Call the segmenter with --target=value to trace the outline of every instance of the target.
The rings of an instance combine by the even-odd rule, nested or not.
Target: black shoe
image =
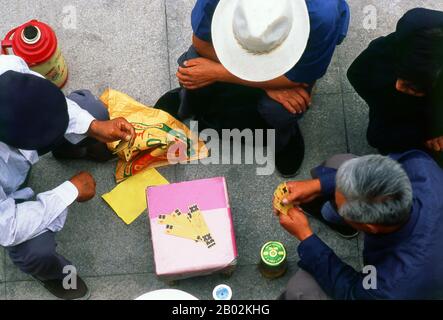
[[[66,300],[86,300],[90,298],[90,293],[88,288],[83,280],[77,275],[77,289],[65,289],[63,286],[63,280],[50,280],[42,281],[36,278],[35,279],[47,290],[53,295],[59,299]]]
[[[181,89],[182,88],[177,88],[170,91],[165,94],[159,99],[155,105],[155,108],[158,109],[162,110],[168,113],[173,116],[173,117],[178,118],[178,114],[181,101],[180,95]]]
[[[330,228],[340,236],[346,239],[352,239],[358,235],[358,231],[348,225],[341,225],[328,222],[323,217],[321,213],[322,208],[327,201],[326,199],[322,198],[318,198],[311,202],[300,206],[305,213],[309,216],[321,222],[326,225]]]
[[[110,151],[105,143],[97,142],[97,143],[89,145],[87,148],[87,158],[96,162],[106,162],[116,158],[117,156]]]
[[[56,159],[61,160],[76,160],[85,159],[87,156],[87,148],[85,147],[74,147],[70,148],[60,148],[53,151],[52,152],[53,155]]]
[[[85,159],[94,161],[99,162],[106,162],[113,159],[117,157],[108,149],[106,143],[96,142],[91,142],[88,146],[80,147],[73,146],[56,149],[52,153],[55,158],[59,160],[78,160]]]
[[[305,153],[305,146],[303,137],[300,130],[297,124],[297,129],[298,133],[292,137],[287,146],[282,150],[276,153],[276,160],[275,158],[276,167],[281,176],[285,178],[290,178],[296,176],[303,162]]]

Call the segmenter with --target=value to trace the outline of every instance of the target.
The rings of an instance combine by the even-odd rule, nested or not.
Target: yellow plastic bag
[[[117,166],[116,175],[116,180],[118,183],[146,169],[164,166],[170,164],[169,159],[174,158],[181,162],[202,159],[208,156],[208,151],[203,141],[199,140],[196,134],[191,132],[188,127],[164,111],[143,105],[125,94],[112,89],[107,89],[99,99],[107,106],[109,113],[111,119],[122,117],[129,121],[134,127],[136,131],[136,137],[132,147],[123,150],[118,153],[120,159]],[[108,147],[111,151],[115,151],[120,142],[108,143]]]

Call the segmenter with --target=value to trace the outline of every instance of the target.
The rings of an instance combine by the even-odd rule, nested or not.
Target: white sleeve
[[[44,78],[42,75],[31,70],[30,69],[24,60],[20,57],[13,55],[0,55],[0,75],[8,71],[13,71],[25,74],[32,74],[42,78]]]
[[[6,196],[2,188],[0,186],[0,245],[5,247],[18,245],[39,235],[47,230],[58,231],[57,227],[61,229],[66,218],[67,208],[78,198],[78,190],[71,182],[67,181],[56,188],[47,192],[38,194],[35,201],[30,201],[18,204],[16,204],[14,199]]]
[[[73,144],[77,144],[78,143],[87,137],[87,133],[91,124],[95,119],[90,113],[83,109],[75,102],[67,98],[66,97],[68,107],[69,119],[69,124],[65,136],[66,139]]]

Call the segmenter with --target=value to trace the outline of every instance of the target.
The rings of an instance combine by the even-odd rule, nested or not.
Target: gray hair
[[[350,160],[342,165],[337,172],[336,183],[337,188],[343,195],[347,201],[339,210],[339,214],[344,218],[356,223],[377,224],[391,226],[400,224],[406,221],[409,217],[412,206],[413,198],[411,183],[406,173],[399,163],[388,157],[377,155],[371,155]]]

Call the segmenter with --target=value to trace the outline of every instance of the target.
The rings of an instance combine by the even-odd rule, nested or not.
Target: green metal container
[[[286,250],[284,246],[281,242],[275,241],[270,241],[263,245],[262,249],[261,247],[259,269],[262,275],[267,278],[271,279],[275,279],[280,277],[284,275],[287,270],[287,255]]]

